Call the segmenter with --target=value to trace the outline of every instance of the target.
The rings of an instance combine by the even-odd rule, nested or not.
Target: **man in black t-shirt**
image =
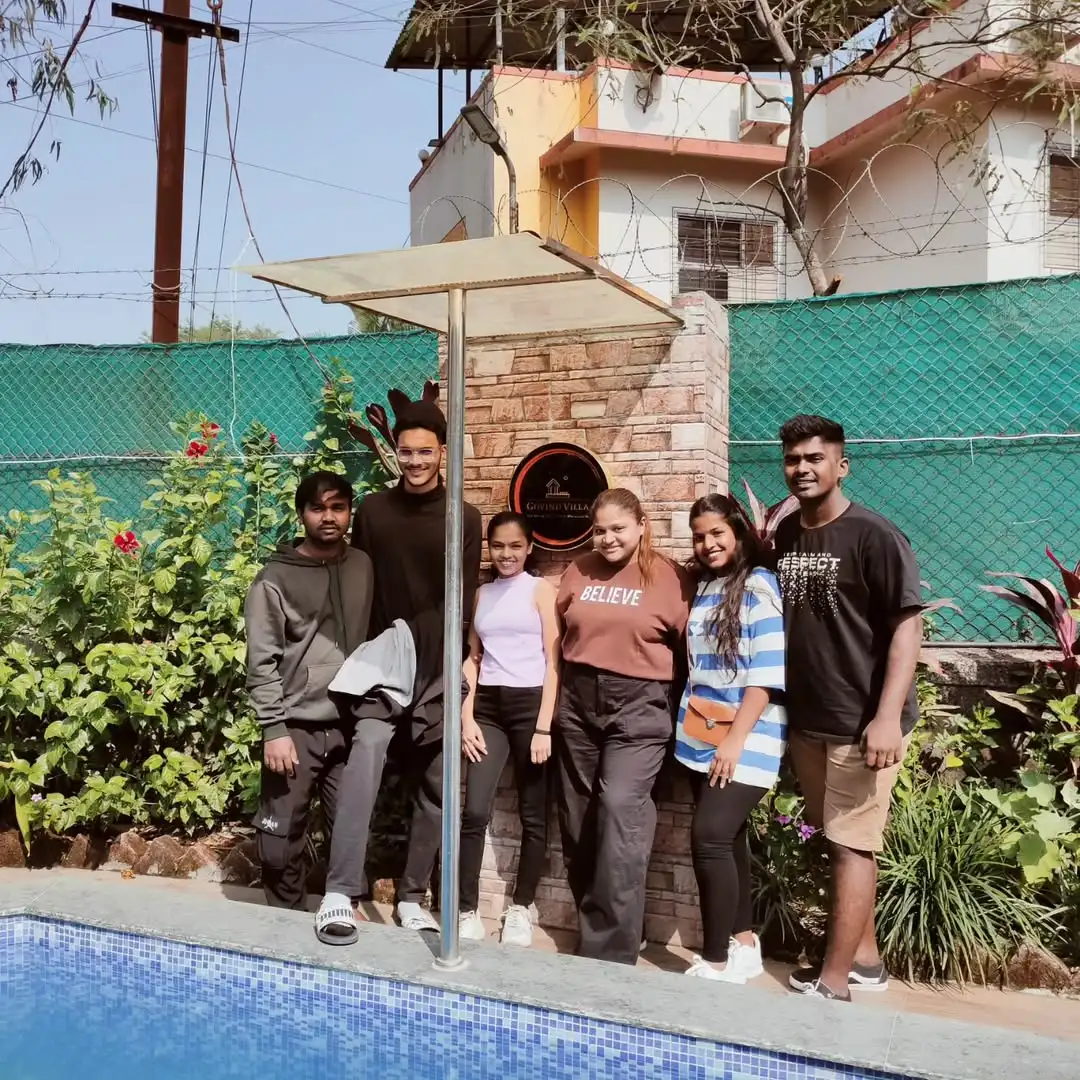
[[[886,990],[889,982],[875,939],[876,853],[881,850],[891,794],[918,714],[914,678],[922,637],[920,570],[908,540],[893,523],[845,498],[840,486],[848,471],[843,427],[822,417],[803,415],[788,421],[780,431],[785,479],[801,510],[782,521],[776,535],[779,579],[784,602],[787,649],[787,702],[791,759],[805,800],[808,823],[823,829],[830,848],[832,903],[825,959],[820,967],[796,970],[788,981],[798,993],[850,1001],[850,990]]]

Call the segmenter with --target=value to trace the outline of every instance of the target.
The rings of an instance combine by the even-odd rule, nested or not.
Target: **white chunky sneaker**
[[[476,911],[461,912],[459,919],[459,936],[462,940],[477,941],[483,941],[486,937],[486,929],[481,918]]]
[[[729,964],[748,981],[764,974],[760,940],[755,933],[753,946],[749,946],[742,944],[733,937],[730,941],[729,948]]]
[[[405,929],[416,931],[433,931],[438,932],[440,928],[439,924],[430,912],[418,903],[410,902],[399,902],[397,906],[397,914],[400,925]]]
[[[699,956],[695,955],[690,968],[684,973],[688,976],[695,977],[741,985],[746,981],[742,973],[736,969],[730,960],[724,969],[718,969]]]
[[[504,911],[501,938],[503,944],[522,947],[530,947],[532,943],[533,926],[537,923],[538,914],[535,905],[524,906],[520,905],[511,905]]]

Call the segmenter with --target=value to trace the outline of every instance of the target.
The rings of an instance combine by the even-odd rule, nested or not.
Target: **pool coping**
[[[680,974],[618,967],[540,951],[508,951],[492,944],[462,943],[467,965],[453,971],[434,967],[437,938],[382,925],[361,924],[358,944],[346,948],[322,945],[313,934],[311,914],[268,908],[142,885],[138,879],[119,885],[89,875],[4,885],[0,893],[0,917],[20,916],[61,921],[419,985],[735,1045],[926,1080],[1012,1080],[1029,1074],[1044,1080],[1075,1080],[1080,1074],[1080,1044],[1048,1036],[890,1010],[783,995],[749,985],[741,987],[696,980],[690,983]]]

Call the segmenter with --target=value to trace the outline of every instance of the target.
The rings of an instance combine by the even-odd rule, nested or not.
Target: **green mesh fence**
[[[847,486],[850,496],[894,520],[913,541],[932,597],[955,597],[964,612],[935,614],[934,629],[943,639],[999,641],[1043,639],[1034,622],[977,588],[994,569],[1058,577],[1043,552],[1048,544],[1064,562],[1080,560],[1080,423],[1080,276],[1006,283],[732,307],[729,311],[731,335],[731,479],[734,487],[746,479],[760,498],[773,502],[784,495],[776,433],[783,421],[798,412],[821,413],[843,422],[850,441],[851,477]]]
[[[160,472],[163,456],[176,451],[179,442],[168,426],[190,412],[206,413],[237,446],[252,421],[262,421],[277,436],[283,451],[300,453],[306,448],[302,437],[315,425],[324,379],[311,354],[328,370],[337,358],[354,380],[356,408],[361,409],[369,401],[385,402],[387,389],[396,387],[415,397],[438,369],[436,337],[425,333],[394,333],[315,339],[305,345],[291,341],[254,341],[180,345],[168,349],[152,345],[96,346],[65,345],[47,346],[0,345],[0,516],[14,508],[30,510],[44,505],[41,495],[30,484],[53,468],[91,472],[101,493],[114,501],[106,513],[118,520],[134,517],[147,493],[146,481]]]

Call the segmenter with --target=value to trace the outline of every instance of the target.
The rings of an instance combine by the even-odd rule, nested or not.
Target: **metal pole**
[[[185,32],[162,27],[157,185],[153,298],[152,340],[157,343],[174,343],[179,340],[183,202],[188,72],[188,36]],[[186,18],[190,17],[190,0],[165,0],[164,9],[165,14]]]
[[[465,292],[460,287],[448,290],[448,339],[447,384],[448,415],[446,485],[444,654],[443,807],[440,897],[441,921],[439,967],[454,968],[464,964],[459,952],[459,867],[461,758],[461,692],[463,649],[463,590],[462,586],[464,413],[465,389]]]
[[[556,10],[556,72],[566,72],[566,9],[560,6]]]
[[[508,151],[504,143],[501,140],[499,145],[495,148],[497,153],[505,163],[508,175],[508,194],[509,234],[516,234],[519,230],[519,207],[517,195],[517,184],[516,171]]]
[[[502,12],[502,6],[501,2],[496,5],[495,20],[495,59],[496,65],[501,67],[504,62],[503,29]]]

